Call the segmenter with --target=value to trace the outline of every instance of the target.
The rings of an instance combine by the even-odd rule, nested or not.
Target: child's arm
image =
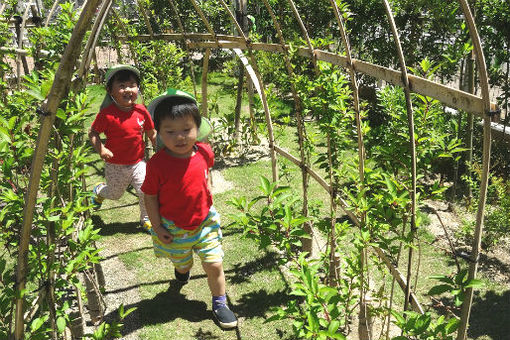
[[[173,235],[168,232],[161,224],[161,217],[159,213],[159,204],[157,195],[152,195],[144,194],[144,196],[147,213],[152,225],[152,228],[157,235],[161,242],[167,244],[171,243],[173,239]]]
[[[107,160],[113,157],[113,153],[107,148],[105,147],[100,138],[99,133],[91,128],[90,129],[88,135],[91,143],[96,152],[98,153],[103,160]]]
[[[210,193],[212,194],[212,176],[211,169],[208,169],[208,172],[207,185]]]
[[[148,130],[145,132],[147,137],[148,137],[151,142],[153,147],[156,147],[156,136],[157,134],[155,129],[150,129],[152,130]]]

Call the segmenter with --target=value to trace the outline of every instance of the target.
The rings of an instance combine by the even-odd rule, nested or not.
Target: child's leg
[[[145,205],[143,192],[140,189],[144,181],[146,173],[146,165],[145,161],[141,161],[133,166],[133,171],[131,184],[135,190],[139,198],[140,216],[140,220],[143,224],[148,218]]]
[[[209,288],[213,297],[216,297],[225,295],[225,279],[222,262],[211,263],[203,262],[202,266],[207,276]]]
[[[208,216],[200,226],[200,236],[193,248],[201,258],[204,270],[207,275],[208,283],[212,296],[212,306],[213,314],[222,328],[232,328],[237,326],[237,319],[233,313],[228,307],[226,295],[225,278],[222,259],[224,254],[222,249],[221,242],[222,236],[220,228],[220,217],[212,206]]]
[[[118,200],[126,190],[130,182],[130,175],[127,174],[130,172],[129,166],[106,163],[105,168],[105,175],[106,185],[101,188],[97,193],[97,195],[104,199],[105,198],[107,199]]]

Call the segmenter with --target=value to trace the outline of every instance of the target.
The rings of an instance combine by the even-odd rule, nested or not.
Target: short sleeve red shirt
[[[136,104],[132,110],[124,112],[118,109],[116,105],[113,103],[100,111],[92,124],[91,128],[99,133],[104,133],[106,137],[105,147],[112,151],[113,157],[107,161],[110,163],[128,165],[135,164],[144,158],[144,154],[145,144],[143,140],[143,132],[154,129],[154,124],[150,115],[144,105]]]
[[[214,155],[210,145],[198,142],[196,145],[197,149],[195,154],[188,158],[177,158],[170,155],[163,149],[159,150],[148,162],[145,180],[141,188],[145,194],[158,196],[160,215],[173,222],[177,227],[188,230],[192,230],[198,227],[207,216],[212,205],[212,197],[208,185],[209,168],[214,165]]]

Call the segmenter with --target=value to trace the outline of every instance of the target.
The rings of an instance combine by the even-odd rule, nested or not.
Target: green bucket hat
[[[139,79],[140,77],[140,71],[135,67],[131,65],[123,64],[119,64],[111,67],[106,72],[104,81],[105,83],[105,87],[107,87],[109,82],[116,73],[120,71],[127,70],[133,72]],[[102,109],[110,105],[113,101],[111,97],[107,92],[102,103],[100,107],[100,109]],[[140,94],[139,97],[141,97]]]
[[[148,106],[148,110],[151,116],[154,121],[154,113],[157,106],[165,99],[174,97],[179,98],[186,98],[191,100],[198,105],[197,101],[193,95],[185,91],[169,88],[162,94],[153,99]],[[198,133],[197,140],[202,141],[208,137],[212,131],[212,126],[208,119],[202,117]],[[158,136],[158,146],[161,146],[162,144]]]

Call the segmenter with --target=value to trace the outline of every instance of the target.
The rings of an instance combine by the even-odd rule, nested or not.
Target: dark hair
[[[155,128],[159,133],[160,124],[162,120],[166,118],[173,119],[179,118],[191,115],[196,124],[197,128],[199,128],[201,124],[201,116],[197,106],[195,102],[189,98],[177,97],[171,97],[163,100],[155,107],[154,112],[154,120]]]
[[[117,72],[110,78],[107,84],[106,88],[111,91],[111,87],[114,81],[117,81],[122,82],[130,80],[131,78],[135,79],[136,83],[140,85],[140,80],[138,75],[134,72],[130,70],[125,69]]]

